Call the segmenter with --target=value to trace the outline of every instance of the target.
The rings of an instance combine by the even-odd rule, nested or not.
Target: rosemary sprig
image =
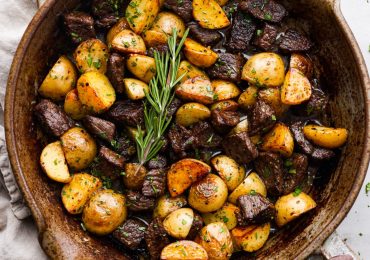
[[[150,82],[149,85],[150,92],[146,93],[146,101],[144,104],[144,118],[145,130],[138,126],[138,133],[135,138],[136,140],[137,152],[138,160],[141,167],[143,165],[148,161],[156,156],[164,143],[161,138],[171,122],[172,117],[167,115],[167,110],[174,97],[174,86],[186,75],[182,75],[177,79],[177,75],[180,62],[180,52],[188,33],[187,29],[178,45],[177,43],[177,31],[174,29],[171,36],[168,36],[168,43],[169,51],[161,54],[156,51],[154,55],[156,67],[156,74]]]

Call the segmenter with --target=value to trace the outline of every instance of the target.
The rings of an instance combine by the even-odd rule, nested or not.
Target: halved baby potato
[[[74,53],[74,58],[76,62],[77,67],[81,73],[87,73],[85,72],[95,71],[99,72],[103,74],[107,71],[107,62],[109,53],[108,48],[105,43],[104,43],[98,39],[90,39],[81,43],[77,48]]]
[[[228,201],[234,204],[236,204],[239,196],[246,195],[250,194],[251,192],[255,192],[260,194],[265,197],[267,196],[267,190],[265,185],[261,178],[256,174],[257,173],[251,172],[244,180],[229,196]]]
[[[259,226],[252,225],[254,226],[241,227],[237,227],[231,230],[231,235],[235,244],[237,249],[241,249],[247,252],[254,252],[258,250],[263,247],[267,240],[269,236],[270,230],[270,223],[266,223]]]
[[[210,80],[201,76],[196,77],[188,79],[183,82],[177,87],[176,92],[175,90],[176,95],[185,100],[193,101],[198,102],[204,104],[211,104],[215,101],[215,97],[212,86]]]
[[[65,98],[64,105],[64,111],[72,118],[76,120],[80,120],[81,119],[87,115],[87,112],[85,107],[81,102],[79,99],[77,89],[75,88],[68,92]]]
[[[168,234],[175,238],[180,239],[185,239],[188,235],[192,225],[194,218],[194,213],[192,209],[190,208],[181,208],[171,213],[167,216],[163,222],[164,229],[166,230]]]
[[[152,47],[164,44],[168,43],[167,42],[168,37],[165,33],[155,30],[150,29],[148,30],[147,30],[142,33],[142,37],[146,45],[147,46]]]
[[[127,69],[135,76],[146,83],[149,83],[150,81],[154,76],[156,72],[156,66],[154,58],[152,58],[148,56],[136,54],[133,54],[128,57],[127,62]]]
[[[249,86],[239,97],[238,102],[239,106],[243,109],[248,110],[250,109],[256,104],[258,95],[258,88],[254,86]]]
[[[130,26],[126,18],[125,17],[121,17],[116,24],[111,27],[107,34],[106,41],[109,48],[111,48],[113,38],[120,32],[126,29],[130,29]]]
[[[162,260],[184,260],[182,259],[191,260],[205,260],[209,259],[207,253],[203,247],[196,243],[192,241],[188,240],[180,240],[182,241],[177,241],[172,243],[168,245],[162,250],[160,258]]]
[[[146,50],[146,47],[144,41],[142,37],[127,29],[124,29],[114,36],[111,43],[112,48],[120,52],[127,54],[145,54]]]
[[[292,68],[287,72],[284,83],[281,89],[281,97],[282,103],[289,105],[297,105],[302,103],[310,99],[312,93],[311,84],[307,77],[303,73],[296,69]]]
[[[228,111],[235,111],[237,110],[239,106],[238,103],[232,100],[224,100],[222,101],[217,102],[213,104],[212,104],[211,108],[212,112],[213,110]]]
[[[160,7],[160,2],[157,0],[131,0],[129,4],[126,9],[125,16],[131,28],[135,33],[140,34],[147,29],[149,29],[156,17],[159,11]]]
[[[177,75],[177,79],[178,78],[181,76],[182,76],[182,80],[181,78],[180,83],[182,83],[187,80],[193,78],[197,77],[199,76],[209,80],[209,79],[206,73],[190,63],[188,61],[184,60],[180,62],[180,63]]]
[[[185,56],[189,62],[190,61],[193,64],[199,67],[206,68],[211,66],[217,61],[218,57],[217,53],[195,41],[189,38],[187,38],[184,43],[183,51]]]
[[[60,140],[55,142],[51,143],[46,146],[41,153],[40,159],[40,163],[43,170],[47,175],[51,179],[55,181],[63,183],[67,183],[71,181],[71,176],[69,172],[65,156],[64,155]]]
[[[40,87],[38,91],[41,96],[55,100],[62,100],[69,91],[74,88],[77,80],[77,73],[75,68],[72,62],[65,56],[61,56],[53,66],[45,78]]]
[[[275,152],[279,153],[285,157],[289,157],[292,155],[294,147],[294,141],[293,136],[289,128],[284,124],[280,122],[276,123],[272,130],[263,137],[263,142],[261,148],[262,150],[267,151]]]
[[[141,190],[146,176],[147,174],[147,170],[144,166],[140,166],[140,164],[138,163],[126,163],[124,167],[125,171],[125,175],[123,177],[123,182],[126,188],[133,190]]]
[[[156,207],[153,212],[153,218],[159,217],[157,218],[163,219],[176,210],[181,208],[187,204],[186,196],[180,195],[176,197],[172,197],[167,194],[160,197],[157,201]]]
[[[132,100],[139,100],[145,98],[147,92],[148,94],[149,92],[149,87],[145,82],[132,78],[126,78],[123,80],[127,97]]]
[[[231,230],[237,226],[237,219],[235,213],[236,210],[239,210],[239,208],[233,204],[226,202],[220,209],[214,212],[201,214],[203,215],[202,216],[203,220],[206,225],[216,222],[221,222],[225,223],[225,224],[229,230]]]
[[[240,121],[229,133],[229,135],[237,134],[242,132],[246,132],[248,131],[249,123],[247,118],[245,119]]]
[[[346,141],[348,136],[348,132],[346,129],[342,128],[338,128],[326,127],[317,125],[313,125],[312,124],[304,126],[303,130],[305,137],[311,141],[318,146],[330,149],[334,149],[339,147],[343,145]]]
[[[193,15],[194,19],[198,21],[200,26],[207,29],[219,29],[224,28],[230,25],[230,21],[224,11],[220,6],[215,0],[193,0],[192,4],[193,10]]]
[[[215,169],[221,178],[226,184],[229,191],[233,191],[236,187],[242,183],[245,177],[245,170],[243,166],[238,164],[236,161],[229,157],[225,155],[220,155],[213,157],[211,160],[212,165]]]
[[[267,88],[265,89],[261,89],[258,93],[258,97],[266,103],[271,106],[271,107],[275,112],[276,116],[280,117],[281,116],[289,109],[289,105],[282,103],[281,98],[281,92],[280,88]]]
[[[239,96],[241,92],[237,86],[233,83],[228,81],[222,80],[213,80],[211,83],[213,87],[215,95],[216,95],[218,101],[236,98],[237,97]]]
[[[309,57],[308,57],[305,55],[296,53],[292,53],[294,54],[291,54],[290,63],[290,68],[293,68],[298,70],[302,72],[307,78],[311,78],[313,73],[313,66],[312,62]]]
[[[176,123],[178,124],[186,127],[208,118],[211,116],[211,112],[205,105],[198,103],[186,103],[179,108],[176,113]]]

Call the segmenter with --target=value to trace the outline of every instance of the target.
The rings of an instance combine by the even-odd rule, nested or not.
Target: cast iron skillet
[[[328,172],[328,182],[318,196],[318,207],[305,217],[298,220],[280,231],[256,254],[256,258],[285,259],[304,259],[328,237],[346,215],[357,197],[366,173],[370,152],[370,83],[364,61],[352,34],[340,12],[339,3],[334,0],[284,0],[283,3],[296,18],[299,25],[304,25],[317,44],[316,48],[329,88],[330,97],[329,112],[335,126],[348,128],[349,138],[336,167]],[[123,259],[128,258],[111,244],[84,232],[76,221],[64,211],[60,202],[60,187],[46,178],[39,167],[40,147],[36,141],[36,135],[32,123],[32,108],[38,87],[47,71],[47,62],[57,54],[55,46],[63,43],[57,31],[60,14],[77,6],[81,0],[48,0],[39,10],[28,27],[18,47],[12,66],[7,87],[5,113],[6,138],[10,160],[17,181],[31,210],[39,231],[39,239],[42,247],[50,258],[61,259]]]

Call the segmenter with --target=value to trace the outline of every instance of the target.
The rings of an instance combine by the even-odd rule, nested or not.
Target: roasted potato
[[[106,41],[109,48],[111,48],[112,44],[112,41],[115,36],[120,32],[126,29],[130,29],[130,26],[125,17],[121,17],[115,25],[111,27],[107,34]]]
[[[203,220],[206,225],[216,222],[221,222],[225,223],[225,224],[229,230],[231,230],[237,226],[237,219],[235,213],[235,211],[239,209],[238,207],[233,204],[226,202],[220,209],[214,212],[201,214],[203,215],[202,216]]]
[[[123,182],[126,188],[133,190],[141,190],[142,186],[143,186],[144,180],[147,173],[147,169],[143,166],[140,167],[140,164],[136,163],[126,163],[124,167],[125,171],[125,173],[123,177]]]
[[[269,236],[270,230],[270,223],[266,223],[259,226],[252,225],[254,226],[242,227],[237,227],[231,230],[231,235],[233,239],[235,246],[236,244],[237,249],[241,249],[247,252],[254,252],[258,250],[263,247],[267,240]]]
[[[295,53],[291,54],[290,62],[290,66],[288,67],[296,69],[303,73],[307,78],[311,78],[313,73],[313,66],[312,62],[308,56],[302,54]]]
[[[275,204],[276,212],[275,220],[277,225],[280,227],[295,219],[299,216],[303,214],[316,207],[316,203],[310,196],[303,192],[297,190],[292,193],[281,197],[277,200]]]
[[[339,147],[343,145],[346,141],[348,136],[348,132],[346,129],[342,128],[337,128],[327,127],[316,125],[309,124],[311,125],[306,125],[303,129],[305,137],[311,141],[318,146],[330,149],[334,149]]]
[[[208,255],[210,259],[229,259],[233,252],[233,244],[231,236],[229,231],[226,226],[223,222],[217,222],[206,225],[208,226],[203,227],[199,234],[194,241],[199,244],[206,250]]]
[[[281,97],[282,103],[289,105],[297,105],[302,103],[310,99],[312,93],[311,84],[307,77],[303,73],[296,69],[292,68],[287,72],[284,83],[281,89]]]
[[[192,223],[194,219],[194,213],[192,209],[190,208],[182,208],[170,213],[165,219],[163,222],[164,229],[166,230],[168,234],[175,238],[180,239],[184,239],[187,237],[192,225]]]
[[[206,73],[201,70],[187,61],[185,60],[184,60],[180,62],[180,63],[177,75],[177,78],[182,77],[180,82],[182,83],[188,79],[195,78],[199,76],[209,80],[209,79]]]
[[[109,52],[108,47],[103,42],[98,39],[90,39],[81,43],[77,48],[74,53],[74,58],[76,62],[77,67],[82,74],[87,72],[94,71],[99,72],[103,74],[107,71],[107,63]]]
[[[229,135],[236,134],[243,132],[247,132],[248,130],[249,124],[248,119],[245,119],[241,121],[230,131]]]
[[[243,109],[248,110],[250,109],[256,104],[258,95],[258,88],[254,86],[249,86],[239,97],[238,102],[239,106]]]
[[[164,33],[156,30],[152,30],[150,29],[146,31],[141,34],[146,45],[146,46],[153,47],[164,44],[168,44],[167,43],[168,36]]]
[[[124,222],[127,217],[127,213],[126,200],[124,196],[120,194],[116,193],[112,190],[107,189],[105,190],[101,190],[94,194],[90,199],[86,205],[83,210],[82,220],[85,227],[89,232],[99,235],[106,235],[114,231],[120,225]]]
[[[61,192],[62,201],[65,208],[70,214],[79,214],[82,212],[85,205],[95,191],[96,191],[102,187],[102,182],[97,178],[89,174],[85,173],[78,173],[73,175],[72,179],[69,183],[64,185]]]
[[[171,213],[178,209],[179,209],[186,205],[187,203],[186,197],[182,195],[180,195],[176,197],[172,197],[168,195],[162,195],[157,201],[156,207],[153,212],[153,218],[159,217],[157,218],[163,219]]]
[[[282,103],[281,98],[281,90],[278,88],[267,88],[259,91],[258,94],[259,99],[262,100],[266,103],[271,106],[271,107],[275,112],[276,116],[280,117],[289,109],[289,105]]]
[[[127,54],[145,54],[146,50],[146,47],[144,41],[142,37],[127,29],[124,29],[114,36],[111,43],[112,48],[120,52]]]
[[[270,52],[264,52],[253,55],[246,63],[243,68],[242,73],[242,79],[247,81],[252,84],[258,87],[279,87],[284,83],[285,71],[284,63],[282,59],[278,54]]]
[[[94,159],[97,153],[97,149],[95,141],[85,130],[79,127],[75,127],[70,129],[61,136],[62,148],[66,159],[68,164],[72,169],[77,170],[81,170],[87,167]]]
[[[230,21],[224,11],[220,6],[215,0],[193,0],[192,6],[193,8],[193,15],[194,19],[198,21],[201,27],[208,29],[219,29],[224,28],[230,25]]]
[[[200,121],[202,121],[210,117],[211,115],[211,111],[205,106],[199,103],[186,103],[179,108],[176,113],[176,123],[185,126],[189,126]]]
[[[267,196],[267,192],[266,187],[263,181],[262,180],[256,173],[252,172],[244,180],[228,197],[228,201],[232,203],[232,204],[236,204],[239,196],[250,194],[251,192],[255,192],[260,194],[265,197]]]
[[[294,141],[293,136],[289,128],[284,124],[280,122],[276,123],[272,130],[263,137],[263,142],[261,148],[262,150],[267,151],[275,152],[279,153],[285,157],[289,157],[292,155],[294,147]]]
[[[213,104],[212,103],[211,110],[229,111],[235,111],[237,110],[239,106],[238,103],[232,100],[225,100],[217,102]]]
[[[175,90],[177,96],[185,100],[193,101],[198,102],[204,104],[212,104],[216,99],[216,97],[213,91],[213,88],[209,79],[207,79],[201,76],[196,77],[188,79],[183,82],[177,87],[176,92]]]
[[[137,100],[145,98],[147,92],[148,94],[149,92],[149,87],[145,82],[132,78],[125,78],[124,80],[125,90],[127,97],[132,100]]]
[[[94,113],[102,113],[109,109],[112,106],[116,99],[115,91],[108,79],[105,75],[98,72],[92,72],[88,72],[80,76],[77,87],[79,99],[84,106],[90,111]]]
[[[131,28],[135,33],[140,34],[147,29],[149,29],[156,17],[159,11],[160,7],[160,2],[157,0],[131,0],[126,10],[125,16]]]
[[[236,187],[242,183],[245,177],[245,170],[243,166],[238,164],[236,161],[229,157],[225,155],[220,155],[213,157],[211,160],[212,165],[215,169],[221,178],[226,184],[229,191],[233,191]]]
[[[188,201],[189,205],[193,208],[202,213],[208,213],[220,209],[223,205],[227,199],[228,193],[227,187],[225,183],[221,178],[213,174],[209,174],[199,181],[194,183],[191,187],[189,192]]]
[[[149,83],[151,79],[152,79],[156,72],[156,67],[154,58],[152,58],[148,56],[143,55],[133,54],[128,57],[127,62],[127,69],[134,75],[139,79],[145,82],[145,83]]]
[[[185,56],[189,62],[190,61],[193,64],[199,67],[206,68],[211,66],[217,61],[218,57],[217,53],[216,53],[209,48],[204,46],[197,42],[189,38],[187,38],[184,43],[183,51]]]
[[[241,92],[237,86],[234,83],[223,80],[213,80],[211,83],[213,87],[213,89],[218,101],[236,98],[237,97],[239,96]]]
[[[60,141],[55,142],[51,143],[46,146],[41,153],[40,158],[40,163],[43,170],[47,175],[51,179],[55,181],[63,183],[67,183],[71,181],[71,177],[63,151]]]
[[[205,260],[209,259],[207,253],[203,247],[196,243],[192,241],[188,240],[180,240],[182,241],[177,241],[168,245],[162,250],[160,259],[163,260],[184,260],[182,259],[191,260]]]
[[[79,101],[78,93],[77,89],[72,89],[72,90],[68,92],[65,98],[64,105],[64,111],[72,118],[76,120],[80,120],[81,119],[87,115],[87,110],[80,100]]]
[[[69,91],[74,88],[77,80],[77,73],[75,68],[72,62],[65,56],[61,56],[53,66],[45,78],[38,90],[39,94],[44,97],[52,99],[57,101],[62,100]]]
[[[181,194],[195,182],[201,179],[207,175],[211,171],[211,167],[201,161],[194,159],[187,158],[176,162],[176,163],[172,164],[170,169],[167,173],[167,185],[171,196],[173,197],[177,196]]]

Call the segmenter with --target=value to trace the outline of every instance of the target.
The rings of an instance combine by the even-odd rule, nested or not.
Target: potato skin
[[[188,240],[180,240],[182,241],[177,241],[168,245],[162,250],[160,259],[163,260],[180,260],[184,259],[185,256],[187,260],[205,260],[209,259],[207,253],[203,247],[196,243],[192,241]]]
[[[72,89],[72,90],[68,92],[65,98],[64,105],[64,111],[72,118],[76,120],[80,120],[81,119],[87,115],[87,113],[86,109],[79,99],[77,89]]]
[[[297,69],[291,68],[287,73],[285,78],[284,83],[281,89],[281,97],[282,103],[289,105],[297,105],[302,103],[310,99],[312,93],[311,84],[307,77],[299,71]]]
[[[289,128],[284,124],[279,122],[279,123],[275,124],[275,125],[272,130],[263,137],[263,142],[261,148],[262,150],[266,151],[270,151],[279,153],[285,157],[289,157],[292,155],[294,148],[294,141],[293,136]]]
[[[292,53],[291,55],[290,62],[290,68],[293,68],[298,70],[302,72],[307,78],[311,78],[313,73],[313,65],[311,59],[305,55],[296,53]]]
[[[131,28],[135,33],[140,34],[151,26],[159,11],[160,6],[160,2],[157,0],[131,0],[126,10],[125,16]]]
[[[307,125],[303,127],[304,136],[315,144],[322,147],[330,149],[333,149],[341,147],[346,141],[348,136],[348,132],[346,129],[342,128],[334,128],[315,125]]]
[[[186,196],[182,195],[176,197],[172,197],[167,194],[160,197],[157,201],[156,207],[153,212],[153,218],[159,217],[157,218],[163,219],[176,210],[181,208],[187,204]]]
[[[77,48],[74,53],[74,58],[76,62],[77,67],[81,73],[87,73],[85,72],[95,71],[99,72],[103,74],[107,71],[107,62],[109,54],[108,47],[103,42],[98,39],[90,39],[81,43]]]
[[[228,201],[234,204],[238,203],[237,202],[237,198],[242,195],[246,195],[253,191],[258,193],[265,197],[267,196],[267,192],[266,187],[263,181],[262,180],[256,173],[252,172],[244,180],[228,197]]]
[[[149,83],[151,79],[152,79],[156,72],[156,67],[154,58],[152,58],[148,56],[136,54],[133,54],[128,57],[127,62],[127,69],[139,79],[146,83]]]
[[[144,93],[149,93],[149,88],[147,84],[139,80],[132,78],[126,78],[122,81],[124,82],[126,95],[127,95],[129,99],[134,100],[139,100],[145,98],[146,94]]]
[[[236,246],[247,252],[254,252],[258,250],[263,247],[263,246],[266,242],[269,236],[270,230],[270,223],[266,223],[264,224],[259,226],[237,227],[232,230],[231,231],[231,235]]]
[[[262,100],[266,103],[271,106],[271,107],[275,112],[276,116],[280,117],[289,109],[289,105],[282,103],[281,98],[281,90],[278,88],[267,88],[259,91],[258,94],[259,99]]]
[[[142,37],[127,29],[124,29],[114,36],[111,43],[112,48],[120,52],[127,54],[145,54],[146,50],[146,47],[144,41]]]
[[[220,155],[213,157],[211,160],[212,165],[223,180],[226,184],[229,191],[233,191],[240,183],[242,183],[245,177],[245,170],[243,166],[238,164],[236,161],[229,157],[224,155]]]
[[[200,26],[207,29],[219,29],[229,26],[230,22],[225,13],[218,3],[214,0],[193,0],[192,7],[193,5],[193,16],[195,20],[199,22]]]
[[[124,17],[123,17],[118,20],[118,22],[112,27],[111,27],[107,34],[106,41],[109,48],[111,48],[112,44],[112,41],[115,36],[120,32],[125,29],[129,29],[130,27],[128,23],[126,18]]]
[[[238,103],[241,108],[246,110],[250,109],[256,104],[258,95],[258,88],[254,86],[250,86],[239,96]]]
[[[214,95],[213,88],[209,79],[199,76],[197,77],[188,79],[181,83],[177,88],[175,92],[177,96],[181,98],[182,99],[190,101],[198,102],[206,105],[211,104],[216,100],[216,96]]]
[[[187,127],[191,125],[200,121],[202,121],[210,117],[211,115],[211,111],[205,106],[199,103],[193,103],[187,103],[183,105],[177,110],[176,115],[176,123]]]
[[[77,170],[81,170],[87,167],[94,159],[97,153],[97,149],[95,141],[85,130],[79,127],[75,127],[70,129],[65,133],[61,137],[62,146],[68,165],[73,169]]]
[[[86,205],[83,211],[82,220],[87,230],[92,233],[99,235],[106,235],[114,231],[118,226],[124,222],[127,217],[126,199],[123,195],[116,193],[112,190],[106,189],[108,190],[101,190],[94,194]]]
[[[215,95],[217,96],[217,100],[220,101],[229,99],[233,99],[239,96],[241,92],[237,86],[234,83],[223,80],[213,80],[212,83]]]
[[[229,135],[236,134],[243,132],[247,132],[249,127],[249,124],[248,119],[245,119],[241,121],[230,131]]]
[[[235,211],[239,209],[238,207],[231,203],[226,202],[220,209],[214,212],[201,214],[203,215],[202,216],[203,220],[206,225],[216,222],[221,222],[225,223],[225,224],[229,230],[231,230],[237,226],[237,219],[235,213]]]
[[[235,111],[237,110],[239,106],[238,103],[232,100],[225,100],[217,102],[211,105],[211,111],[218,109],[218,110],[223,111]]]
[[[179,239],[185,239],[188,235],[192,225],[192,223],[194,219],[194,213],[192,209],[190,208],[181,208],[172,212],[164,219],[163,224],[164,227],[168,234],[169,234],[173,237]]]
[[[184,43],[184,46],[183,51],[186,58],[193,64],[199,67],[206,68],[211,66],[217,61],[218,57],[217,53],[216,53],[209,48],[205,47],[199,43],[189,38],[187,38]]]
[[[145,177],[147,173],[147,169],[143,166],[140,167],[139,171],[137,171],[139,164],[137,163],[126,163],[125,166],[125,174],[123,177],[123,182],[126,188],[134,190],[141,190],[142,187],[144,182]]]
[[[180,63],[177,75],[177,79],[178,78],[183,75],[185,75],[181,78],[180,83],[182,83],[189,79],[194,78],[199,76],[209,80],[209,79],[206,73],[197,67],[193,65],[189,62],[185,60],[184,60],[180,62]]]

